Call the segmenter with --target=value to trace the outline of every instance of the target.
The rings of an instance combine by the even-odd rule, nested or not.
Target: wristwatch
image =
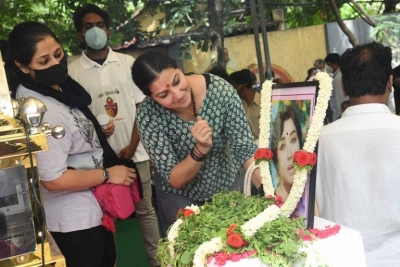
[[[103,184],[107,183],[107,182],[109,179],[109,174],[108,170],[104,168],[103,171],[103,175],[104,179]]]

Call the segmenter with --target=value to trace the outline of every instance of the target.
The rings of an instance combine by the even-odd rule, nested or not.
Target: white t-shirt
[[[382,104],[364,104],[352,106],[346,109],[341,119],[323,127],[319,141],[318,150],[316,196],[318,208],[321,217],[359,231],[362,235],[368,267],[383,266],[400,266],[400,138],[400,117],[390,113],[388,107]]]
[[[79,83],[88,91],[93,101],[89,107],[94,115],[104,114],[108,114],[110,118],[114,120],[115,130],[113,134],[107,139],[112,148],[118,154],[125,146],[130,145],[133,127],[136,117],[136,104],[141,102],[146,97],[134,83],[131,74],[131,68],[135,59],[128,55],[114,52],[109,47],[109,52],[107,57],[102,66],[87,57],[84,50],[81,57],[68,65],[69,75]],[[140,141],[133,157],[134,162],[140,162],[149,160],[149,157]]]
[[[103,167],[103,161],[102,156],[103,152],[94,127],[91,121],[85,117],[80,110],[67,106],[51,97],[47,97],[26,88],[20,85],[17,90],[17,95],[36,97],[44,103],[47,109],[43,118],[43,122],[47,122],[54,126],[59,125],[65,128],[65,136],[60,139],[56,139],[51,136],[47,137],[48,146],[48,150],[36,154],[38,171],[41,181],[51,181],[58,178],[70,167],[79,170],[99,169]],[[85,190],[67,191],[66,190],[48,191],[42,185],[41,189],[46,217],[46,225],[50,231],[59,232],[69,232],[87,229],[101,225],[101,220],[103,213],[90,188]]]

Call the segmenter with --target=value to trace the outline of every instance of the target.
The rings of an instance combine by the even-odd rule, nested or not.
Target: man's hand
[[[109,123],[103,128],[103,132],[107,139],[108,138],[114,133],[115,126],[113,120],[111,119]]]

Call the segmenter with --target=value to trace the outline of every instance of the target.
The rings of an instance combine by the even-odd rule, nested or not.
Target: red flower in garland
[[[248,245],[248,242],[244,240],[243,239],[239,234],[233,233],[228,236],[227,241],[228,245],[235,248],[240,248],[244,247]]]
[[[266,198],[272,199],[274,202],[274,204],[280,208],[283,204],[282,197],[280,196],[267,195]]]
[[[229,228],[227,230],[227,234],[228,236],[232,234],[233,232],[238,226],[237,224],[231,224]]]
[[[282,197],[280,196],[276,196],[274,200],[275,205],[280,208],[283,204]]]
[[[254,155],[255,160],[271,160],[273,156],[273,152],[270,149],[266,148],[260,148],[258,149],[257,149]]]
[[[303,167],[307,165],[314,166],[316,162],[316,155],[315,153],[311,153],[301,150],[300,151],[296,151],[293,156],[293,160],[299,165],[297,166]]]
[[[315,153],[312,153],[310,157],[310,165],[313,166],[317,163],[316,162],[317,158]]]
[[[183,208],[181,208],[177,211],[176,218],[178,218],[182,215],[184,214],[185,209]]]
[[[182,216],[185,218],[186,218],[196,213],[193,210],[184,208],[182,208],[178,210],[176,217],[178,218]]]
[[[192,210],[190,209],[185,209],[184,212],[184,217],[186,218],[196,213]]]

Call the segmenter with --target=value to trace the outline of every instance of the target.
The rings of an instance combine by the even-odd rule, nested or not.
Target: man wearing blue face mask
[[[102,114],[115,123],[115,132],[108,138],[108,142],[119,157],[131,158],[135,161],[143,187],[143,198],[140,202],[135,204],[136,210],[136,215],[142,234],[146,250],[152,267],[161,265],[156,259],[159,237],[158,223],[151,200],[152,193],[150,180],[149,157],[140,141],[136,121],[136,107],[145,97],[133,82],[131,75],[131,70],[134,60],[131,56],[115,52],[107,45],[110,34],[109,28],[110,20],[107,12],[92,4],[86,4],[74,11],[73,18],[81,48],[85,49],[81,57],[68,66],[70,76],[78,82],[88,91],[92,98],[92,102],[89,107],[95,116]]]

